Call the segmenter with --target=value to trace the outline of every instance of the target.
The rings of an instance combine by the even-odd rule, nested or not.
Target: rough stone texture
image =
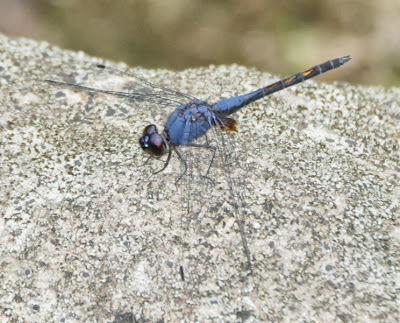
[[[208,139],[220,147],[210,173],[215,183],[201,176],[210,160],[210,152],[205,149],[181,148],[190,166],[188,174],[178,184],[173,183],[181,169],[176,156],[165,172],[150,176],[163,165],[160,161],[147,159],[137,142],[144,125],[155,123],[161,127],[173,109],[132,102],[109,96],[94,96],[48,85],[41,80],[48,78],[67,81],[90,82],[94,65],[100,62],[125,70],[125,66],[54,47],[46,43],[22,39],[10,39],[0,34],[0,315],[1,321],[54,322],[95,321],[127,322],[162,321],[240,321],[253,322],[263,320],[306,321],[399,321],[400,257],[399,199],[400,89],[336,84],[330,85],[308,81],[259,101],[237,113],[239,132],[221,137],[211,131]],[[268,74],[238,66],[211,66],[179,72],[135,68],[134,72],[150,80],[210,101],[255,89],[277,78]],[[252,272],[248,269],[237,221],[243,221],[251,257]],[[179,265],[184,267],[185,281],[180,280]]]

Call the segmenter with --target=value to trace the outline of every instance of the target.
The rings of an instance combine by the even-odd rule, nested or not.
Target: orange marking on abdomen
[[[275,83],[270,86],[265,88],[265,90],[270,90],[274,88],[279,84]]]
[[[310,69],[306,71],[305,70],[302,74],[304,75],[302,76],[307,76],[313,72],[314,70],[315,69]]]
[[[294,78],[295,80],[295,76],[291,77],[290,77],[282,81],[285,83],[286,84],[290,83]]]

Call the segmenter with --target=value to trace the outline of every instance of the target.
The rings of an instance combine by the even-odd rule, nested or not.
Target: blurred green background
[[[139,65],[150,68],[182,69],[213,64],[226,64],[237,63],[282,76],[287,76],[324,61],[351,53],[353,61],[338,73],[326,73],[319,79],[348,81],[357,84],[374,85],[400,85],[400,0],[290,0],[275,1],[247,0],[150,0],[146,1],[134,0],[0,0],[0,31],[10,36],[20,36],[47,41],[65,48],[84,51],[90,54],[118,61],[124,61],[133,66]]]

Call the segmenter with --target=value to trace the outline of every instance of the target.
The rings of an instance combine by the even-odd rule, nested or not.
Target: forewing
[[[95,94],[102,93],[124,98],[133,101],[139,101],[153,103],[168,106],[177,106],[186,104],[196,99],[193,97],[152,83],[131,73],[126,72],[102,65],[98,65],[89,72],[86,81],[77,83],[64,82],[52,80],[44,80],[50,84],[69,88],[76,91],[82,91]]]

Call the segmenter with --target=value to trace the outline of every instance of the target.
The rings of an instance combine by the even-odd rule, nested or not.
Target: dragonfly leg
[[[140,167],[142,167],[146,165],[151,158],[153,158],[153,157],[151,154],[146,160]]]
[[[169,148],[167,160],[165,162],[163,168],[162,168],[154,173],[152,174],[154,175],[159,173],[166,169],[169,164],[171,158],[172,152],[172,150],[170,149]]]
[[[188,166],[187,168],[187,164],[185,159],[184,159],[182,155],[175,146],[171,146],[173,150],[174,150],[178,157],[184,169],[183,171],[178,177],[175,182],[176,185],[185,174],[186,174]]]

